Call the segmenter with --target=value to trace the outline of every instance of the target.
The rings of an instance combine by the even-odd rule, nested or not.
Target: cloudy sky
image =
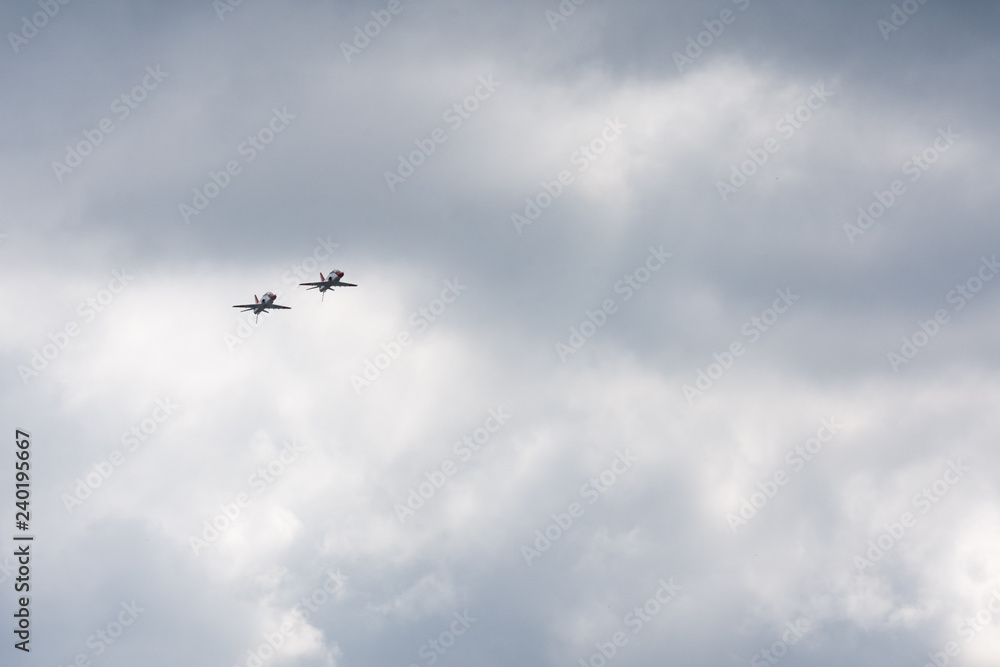
[[[622,665],[996,665],[1000,649],[1000,494],[997,486],[1000,304],[998,209],[999,6],[986,0],[877,2],[799,0],[458,2],[454,0],[97,2],[14,1],[1,6],[0,261],[5,306],[0,313],[0,415],[5,437],[0,573],[4,665],[381,666]],[[31,652],[14,649],[14,429],[31,433]],[[255,318],[231,308],[270,291],[293,309]],[[360,287],[319,294],[297,285],[337,269]]]

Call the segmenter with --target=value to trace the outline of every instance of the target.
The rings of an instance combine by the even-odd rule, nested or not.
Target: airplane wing
[[[258,307],[261,305],[258,303],[257,304],[253,304],[235,305],[231,307],[238,308],[253,309]]]
[[[271,304],[272,305],[264,306],[264,307],[268,309],[291,309],[291,307],[284,306]]]
[[[359,285],[353,284],[340,282],[335,284],[334,287],[355,287]]]
[[[301,283],[298,285],[303,286],[320,286],[328,284],[326,281],[322,281],[324,282],[311,282]]]

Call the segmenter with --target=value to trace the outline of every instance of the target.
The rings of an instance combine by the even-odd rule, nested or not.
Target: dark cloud
[[[611,659],[638,664],[741,665],[774,657],[804,665],[920,664],[954,638],[1000,586],[985,525],[996,521],[997,497],[985,474],[995,460],[996,256],[996,3],[897,2],[905,22],[890,3],[759,2],[665,3],[208,2],[67,4],[3,55],[0,262],[7,287],[0,341],[4,425],[34,434],[35,657],[49,664],[69,664],[80,652],[97,663],[352,665],[375,664],[593,664],[618,631],[628,639]],[[133,599],[144,611],[100,656],[93,640]],[[255,320],[229,307],[270,290],[293,308]],[[296,285],[337,267],[361,287],[319,296]],[[17,34],[41,6],[23,1],[0,9],[0,25]],[[968,665],[989,662],[986,634],[959,646]],[[669,604],[649,604],[664,580],[681,586]],[[868,568],[857,564],[879,540],[892,542]],[[491,410],[511,416],[483,441]],[[810,628],[791,644],[786,625],[804,619]],[[916,519],[900,538],[891,533],[905,511]],[[957,482],[940,485],[949,466],[966,466]],[[823,421],[839,425],[829,442],[817,441]],[[626,450],[635,465],[609,474]],[[181,406],[161,420],[163,400]]]

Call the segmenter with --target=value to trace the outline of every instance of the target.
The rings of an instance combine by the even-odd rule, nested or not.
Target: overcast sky
[[[14,650],[14,457],[1,473],[3,665],[373,666],[843,666],[996,665],[1000,650],[1000,497],[998,493],[1000,265],[998,142],[1000,7],[986,0],[876,2],[799,0],[458,2],[437,0],[104,2],[14,1],[0,6],[0,276],[0,418],[10,453],[15,428],[32,433],[31,654]],[[291,309],[259,317],[232,308],[270,291]],[[297,285],[337,270],[358,286],[320,294]]]

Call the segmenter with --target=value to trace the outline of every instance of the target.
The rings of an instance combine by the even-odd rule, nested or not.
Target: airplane
[[[270,309],[290,309],[290,307],[277,305],[275,303],[276,295],[272,292],[266,292],[260,300],[255,294],[255,304],[234,305],[233,308],[240,308],[245,309],[241,312],[253,311],[255,314],[255,323],[260,313]]]
[[[307,289],[319,289],[321,293],[321,301],[326,291],[338,287],[356,287],[357,285],[349,283],[341,282],[344,275],[344,271],[334,270],[325,277],[320,273],[321,282],[314,282],[300,283],[300,286],[308,286]]]

